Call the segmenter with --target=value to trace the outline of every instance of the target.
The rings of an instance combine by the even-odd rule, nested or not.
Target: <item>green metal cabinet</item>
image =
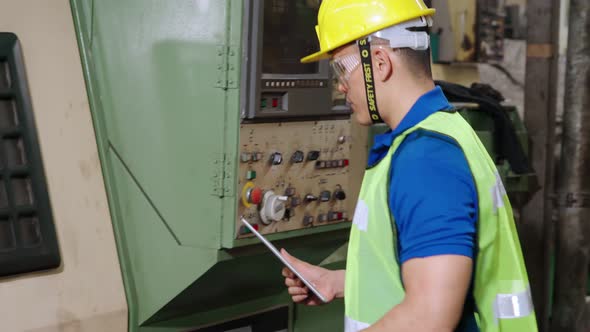
[[[242,246],[256,242],[248,239],[238,248],[234,242],[235,233],[238,139],[240,120],[240,87],[242,52],[243,0],[189,1],[133,0],[71,0],[87,87],[106,185],[129,307],[129,331],[185,331],[281,307],[289,307],[289,329],[299,330],[297,324],[309,326],[311,320],[321,319],[323,326],[342,325],[342,307],[319,316],[294,307],[286,293],[280,273],[281,265],[260,245]],[[344,256],[334,257],[334,252],[346,243],[348,226],[328,228],[321,234],[307,234],[302,242],[303,232],[270,237],[310,263],[319,264],[331,255],[332,261],[343,262]]]

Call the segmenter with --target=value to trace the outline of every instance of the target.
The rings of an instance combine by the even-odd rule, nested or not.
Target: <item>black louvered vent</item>
[[[37,136],[20,45],[17,36],[11,33],[0,33],[0,203],[0,276],[43,270],[57,267],[60,263],[59,251]]]

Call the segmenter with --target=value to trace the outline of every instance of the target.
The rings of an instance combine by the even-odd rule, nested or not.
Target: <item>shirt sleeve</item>
[[[398,235],[398,248],[400,264],[410,259],[442,255],[461,255],[474,258],[475,254],[477,211],[477,193],[473,177],[464,154],[455,141],[437,134],[423,131],[417,131],[408,136],[396,152],[392,161],[389,198],[390,209],[396,224]]]

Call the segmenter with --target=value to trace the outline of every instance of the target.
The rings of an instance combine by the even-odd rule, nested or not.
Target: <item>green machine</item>
[[[300,65],[299,58],[317,49],[314,27],[320,0],[203,0],[189,1],[133,0],[71,0],[72,8],[108,196],[129,309],[129,331],[227,331],[246,327],[254,331],[343,331],[343,301],[317,308],[294,305],[286,292],[280,272],[281,265],[239,222],[242,215],[279,247],[283,247],[301,259],[330,268],[344,268],[348,233],[365,162],[366,140],[356,140],[349,110],[332,85],[328,62]]]
[[[343,268],[349,226],[360,178],[353,178],[352,136],[349,109],[332,99],[332,87],[327,64],[299,65],[299,58],[317,47],[313,28],[320,1],[204,0],[176,2],[156,0],[71,0],[72,8],[115,233],[129,309],[129,331],[223,331],[250,326],[253,331],[334,331],[343,329],[343,312],[341,300],[320,309],[293,305],[280,276],[281,264],[239,224],[239,216],[244,216],[278,246],[311,263]]]

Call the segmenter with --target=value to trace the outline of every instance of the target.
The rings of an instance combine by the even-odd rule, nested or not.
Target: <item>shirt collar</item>
[[[413,105],[396,128],[375,136],[374,144],[371,150],[371,154],[384,150],[388,150],[391,146],[395,138],[410,128],[413,127],[435,112],[452,108],[452,106],[447,99],[442,90],[438,85],[435,88],[422,95]]]

